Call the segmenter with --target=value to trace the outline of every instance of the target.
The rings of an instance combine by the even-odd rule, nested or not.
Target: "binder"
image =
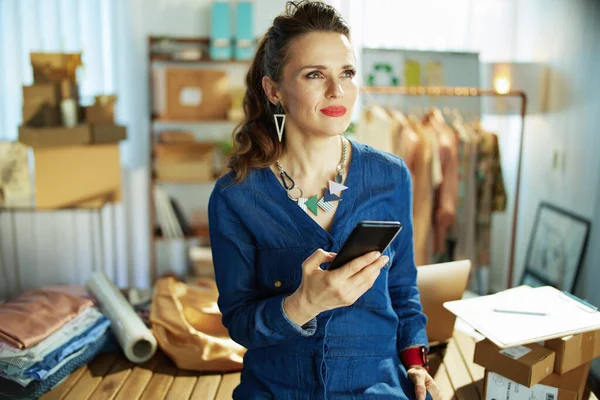
[[[253,6],[251,2],[247,1],[242,1],[237,4],[236,11],[235,49],[235,58],[238,60],[250,60],[253,58],[255,51],[255,44],[253,38],[253,26],[252,22],[253,18]]]
[[[211,13],[210,40],[210,46],[209,50],[210,58],[214,60],[228,60],[232,58],[233,50],[231,41],[232,35],[231,29],[230,4],[223,1],[218,1],[212,4]]]
[[[527,286],[522,286],[495,294],[469,299],[448,302],[444,303],[444,307],[478,331],[498,346],[502,348],[537,342],[600,329],[600,314],[594,306],[576,297],[549,286],[534,288]]]

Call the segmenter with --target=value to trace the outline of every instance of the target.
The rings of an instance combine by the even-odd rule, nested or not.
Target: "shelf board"
[[[188,179],[167,179],[157,178],[154,180],[156,184],[179,185],[211,185],[216,183],[216,180],[210,180]]]
[[[153,123],[174,124],[192,124],[196,125],[205,124],[215,124],[232,125],[236,125],[243,121],[234,121],[226,119],[204,120],[175,120],[160,118],[153,116],[152,115],[151,119]]]
[[[225,60],[216,60],[208,58],[198,59],[193,60],[179,59],[164,56],[155,54],[151,54],[150,59],[152,63],[162,63],[185,64],[213,64],[228,65],[226,64],[235,65],[244,65],[249,66],[253,60],[239,60],[235,59]]]
[[[185,235],[182,237],[173,238],[169,237],[163,237],[165,236],[155,234],[154,236],[154,240],[161,241],[180,240],[190,240],[199,239],[199,237],[195,235]]]

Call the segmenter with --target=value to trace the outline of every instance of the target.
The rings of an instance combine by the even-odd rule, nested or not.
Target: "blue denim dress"
[[[402,159],[351,141],[353,151],[345,184],[350,188],[344,191],[329,232],[323,229],[294,202],[289,199],[277,176],[268,168],[253,170],[242,183],[235,184],[231,173],[218,180],[209,202],[210,237],[217,283],[220,295],[218,302],[226,326],[233,340],[247,348],[240,384],[233,393],[235,399],[414,399],[414,389],[399,358],[399,353],[412,345],[427,346],[426,321],[420,302],[413,251],[412,200],[410,173]],[[303,326],[298,326],[287,317],[283,309],[283,300],[298,288],[302,275],[302,262],[318,248],[337,253],[356,223],[364,220],[392,220],[402,222],[403,229],[385,253],[390,259],[373,286],[351,306],[324,312]]]

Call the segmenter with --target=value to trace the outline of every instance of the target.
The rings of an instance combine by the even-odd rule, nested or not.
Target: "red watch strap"
[[[429,372],[429,365],[427,359],[426,351],[425,347],[415,347],[413,348],[409,348],[403,351],[400,355],[401,360],[405,368],[416,365],[424,367]]]

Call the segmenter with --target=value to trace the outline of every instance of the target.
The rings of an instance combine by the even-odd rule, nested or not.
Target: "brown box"
[[[156,178],[160,180],[179,182],[213,181],[214,177],[214,165],[215,145],[211,143],[184,143],[180,144],[160,144],[155,146],[156,163],[155,167],[156,171]]]
[[[23,125],[39,127],[50,126],[59,126],[61,122],[60,109],[60,104],[63,97],[63,91],[70,94],[77,102],[78,96],[78,88],[75,82],[64,81],[62,82],[37,83],[31,86],[23,86]],[[61,90],[61,84],[64,84],[63,90]]]
[[[23,126],[19,127],[19,141],[34,148],[54,147],[76,145],[94,144],[115,143],[126,138],[126,128],[122,126],[109,124],[97,124],[93,125],[87,124],[84,124],[73,127],[46,127],[42,128]]]
[[[556,355],[554,371],[560,374],[563,374],[600,356],[600,330],[588,332],[546,341],[544,346],[555,351]]]
[[[584,400],[585,388],[591,364],[587,363],[565,374],[561,375],[553,373],[531,389],[527,389],[522,387],[512,387],[512,385],[508,385],[504,387],[503,398],[513,398],[507,392],[517,392],[522,396],[518,398],[534,398],[526,390],[534,390],[541,385],[549,386],[558,389],[556,398],[546,396],[545,399],[560,400]],[[490,382],[490,371],[486,370],[484,388],[484,392],[487,398],[490,393],[488,391],[490,385],[502,385],[498,382]]]
[[[162,91],[166,99],[164,103],[164,110],[156,110],[160,119],[171,120],[221,120],[226,119],[226,115],[231,103],[227,71],[220,70],[181,68],[168,68],[163,71],[165,75],[164,84],[167,89]],[[161,89],[156,92],[161,93]]]
[[[61,97],[60,85],[56,83],[43,83],[30,86],[23,86],[23,124],[31,126],[54,126],[60,124],[60,113],[59,109]]]
[[[576,399],[583,400],[586,385],[588,376],[591,366],[591,362],[588,362],[562,375],[554,373],[540,382],[540,384],[559,388],[559,389],[576,393],[577,395]],[[559,399],[560,397],[560,390],[559,391]]]
[[[195,141],[195,137],[192,132],[184,131],[165,131],[160,133],[159,138],[160,143],[189,143]]]
[[[58,82],[65,79],[76,82],[76,68],[82,65],[81,53],[30,53],[30,59],[33,70],[34,79],[34,83]]]
[[[104,107],[97,105],[93,105],[91,106],[85,107],[85,121],[90,124],[103,123],[114,123],[114,109],[111,107]]]
[[[536,344],[529,344],[522,346],[518,346],[508,349],[501,349],[489,340],[485,339],[477,343],[475,349],[474,362],[484,367],[490,371],[494,372],[520,384],[530,387],[536,384],[552,373],[555,359],[554,351]],[[510,353],[517,354],[513,356],[509,356]]]
[[[116,106],[117,97],[113,95],[102,95],[100,96],[95,96],[95,103],[91,106],[85,108],[85,121],[92,124],[96,124],[100,123],[105,124],[114,124],[115,104]]]
[[[59,83],[39,83],[31,86],[23,86],[22,90],[23,94],[23,105],[31,106],[34,105],[48,104],[55,107],[59,107],[61,98],[61,88]]]
[[[40,105],[24,105],[22,115],[23,125],[34,127],[43,127],[60,126],[60,115],[59,108],[48,104],[42,104]]]
[[[52,209],[76,206],[82,203],[101,198],[107,198],[111,201],[121,201],[121,173],[119,151],[119,146],[115,144],[110,145],[72,146],[34,149],[35,179],[35,200],[36,208],[43,209]]]

